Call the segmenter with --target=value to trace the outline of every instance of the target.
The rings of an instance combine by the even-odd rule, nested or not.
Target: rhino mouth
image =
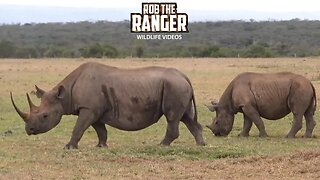
[[[31,128],[30,130],[26,131],[27,135],[30,135],[28,136],[32,135],[36,135],[42,132],[39,131],[41,130],[36,130]]]
[[[228,135],[225,134],[220,132],[218,133],[214,133],[215,136],[220,137],[224,137]]]
[[[227,134],[225,130],[221,130],[219,131],[214,132],[214,135],[218,137],[224,137],[228,135],[228,132]]]
[[[207,127],[211,130],[214,135],[218,137],[227,136],[228,134],[228,133],[225,129],[221,128],[213,128],[210,126],[205,126]]]

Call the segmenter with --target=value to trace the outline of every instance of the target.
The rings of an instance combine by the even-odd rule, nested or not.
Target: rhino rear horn
[[[15,104],[12,96],[12,92],[10,92],[11,101],[16,111],[22,119],[26,122],[27,121],[28,113],[22,112]]]
[[[38,107],[33,104],[27,92],[26,94],[27,98],[30,110],[30,112],[38,108]]]
[[[36,85],[35,86],[36,92],[35,93],[38,98],[41,98],[45,92],[45,91],[41,89]]]

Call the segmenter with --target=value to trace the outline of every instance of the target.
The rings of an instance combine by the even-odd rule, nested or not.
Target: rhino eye
[[[43,118],[46,119],[48,116],[48,114],[43,114]]]

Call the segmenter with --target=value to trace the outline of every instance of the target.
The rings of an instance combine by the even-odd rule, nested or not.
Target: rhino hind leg
[[[188,129],[194,137],[197,145],[203,146],[205,145],[205,141],[203,140],[202,131],[203,129],[201,125],[197,122],[190,116],[190,113],[185,113],[181,121],[186,125]]]
[[[167,128],[166,133],[164,138],[160,144],[165,146],[169,146],[175,139],[179,137],[179,120],[171,120],[167,118]]]
[[[292,127],[287,136],[285,137],[290,138],[294,138],[296,134],[302,127],[302,121],[303,115],[299,113],[300,114],[295,114],[294,112],[294,118],[293,122]]]
[[[260,116],[260,115],[257,110],[253,107],[249,105],[244,105],[246,106],[243,106],[242,110],[245,116],[247,117],[255,124],[259,131],[259,136],[262,137],[266,137],[268,136],[265,129],[264,123]]]
[[[303,116],[305,116],[306,122],[306,131],[304,137],[309,138],[313,137],[312,136],[312,133],[314,128],[316,124],[315,119],[314,121],[313,113],[308,113],[308,112]]]
[[[106,145],[107,139],[107,131],[104,123],[98,121],[94,123],[93,122],[92,126],[95,130],[97,134],[98,138],[98,144],[95,146],[100,147],[107,147],[107,143]]]
[[[253,123],[252,122],[245,114],[243,115],[244,119],[243,129],[242,132],[238,135],[241,137],[247,137],[249,136],[249,132],[251,129]]]
[[[315,123],[314,116],[315,104],[311,103],[306,111],[304,115],[306,122],[306,131],[304,135],[305,138],[310,138],[312,137],[312,133],[315,126],[316,126],[316,121]]]

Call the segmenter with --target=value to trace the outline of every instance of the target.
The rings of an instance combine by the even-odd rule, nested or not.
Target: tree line
[[[91,22],[87,21],[74,23],[45,23],[37,24],[33,23],[23,24],[4,24],[0,26],[0,58],[20,58],[67,57],[71,58],[86,57],[93,57],[97,58],[108,57],[112,58],[123,57],[235,57],[289,57],[320,56],[320,21],[313,21],[294,19],[289,21],[229,21],[207,22],[197,22],[189,23],[189,33],[182,34],[183,38],[180,40],[138,40],[135,34],[130,33],[130,21],[112,22],[105,21]]]

